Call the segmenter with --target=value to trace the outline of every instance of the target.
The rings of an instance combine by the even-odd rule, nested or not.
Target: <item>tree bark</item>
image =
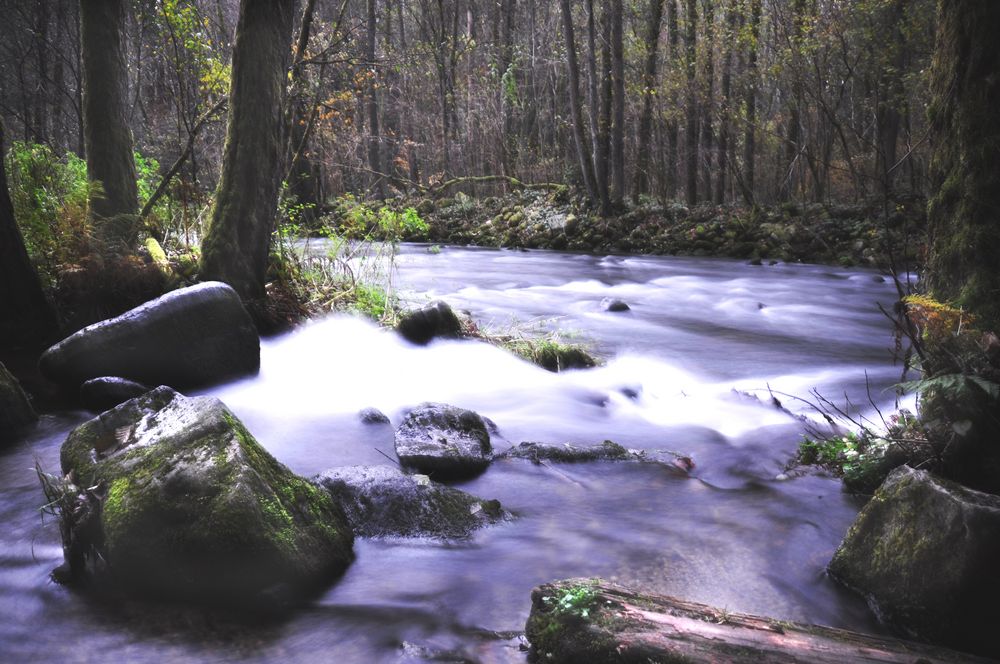
[[[932,68],[932,100],[929,112],[933,142],[932,177],[937,189],[930,202],[928,213],[930,252],[927,268],[927,284],[937,298],[956,302],[978,316],[977,328],[997,330],[1000,326],[1000,219],[1000,173],[996,161],[1000,143],[1000,50],[995,47],[995,26],[1000,25],[1000,4],[994,0],[938,0],[936,51]]]
[[[17,225],[7,183],[5,168],[5,128],[0,119],[0,347],[25,342],[38,342],[46,340],[57,328],[55,317],[45,297],[37,274],[28,256],[21,233]]]
[[[124,38],[125,22],[124,0],[80,0],[80,21],[83,76],[83,124],[88,178],[101,184],[101,188],[91,195],[90,210],[99,228],[101,220],[123,215],[135,215],[138,210],[138,201],[132,135],[128,125],[128,84]],[[137,239],[132,232],[117,235],[113,239],[124,241],[126,245],[134,245]]]
[[[687,99],[685,140],[686,144],[686,200],[689,206],[698,202],[698,161],[699,111],[698,97],[696,83],[697,61],[696,41],[698,17],[697,8],[697,0],[687,0],[685,58],[685,62],[687,81]]]
[[[726,12],[726,32],[724,41],[725,57],[722,69],[720,100],[718,156],[718,167],[715,194],[715,204],[720,205],[725,204],[727,184],[727,176],[732,163],[730,155],[731,122],[731,110],[730,106],[732,87],[732,75],[734,48],[733,43],[737,35],[737,10],[735,0],[731,0]]]
[[[591,201],[595,203],[599,200],[594,169],[586,136],[582,114],[579,86],[579,69],[577,57],[571,5],[569,0],[560,0],[564,36],[567,52],[567,63],[569,79],[569,91],[574,140],[575,145],[582,176]]]
[[[369,167],[373,174],[372,190],[377,199],[384,200],[386,196],[385,181],[381,174],[384,170],[381,159],[381,142],[377,92],[379,75],[376,62],[377,16],[377,0],[366,0],[367,22],[366,57],[370,76],[367,88],[366,103],[369,127],[368,148],[368,155]]]
[[[228,282],[245,300],[263,297],[268,257],[278,198],[283,150],[283,103],[290,59],[294,0],[242,0],[233,56],[229,119],[222,172],[211,221],[202,246],[201,277]]]
[[[743,188],[744,198],[747,204],[752,206],[756,204],[755,171],[756,144],[757,104],[757,88],[759,80],[758,65],[758,45],[762,8],[762,0],[750,0],[750,8],[749,27],[750,43],[747,53],[747,64],[745,96],[744,101],[746,109],[746,121],[744,135],[744,165]]]
[[[623,19],[623,0],[612,0],[610,21],[611,25],[611,79],[613,88],[611,150],[612,191],[611,202],[613,206],[621,206],[625,195],[625,85]]]
[[[653,101],[656,95],[657,77],[658,47],[664,0],[650,0],[644,41],[645,53],[642,82],[643,103],[637,137],[637,150],[634,189],[636,198],[649,193],[649,165],[651,148],[653,115]]]
[[[702,106],[701,121],[702,183],[703,200],[712,201],[712,177],[716,167],[714,124],[713,119],[716,112],[715,103],[715,65],[714,61],[715,27],[715,0],[708,0],[704,5],[704,39],[707,46],[704,53],[705,79],[704,88],[705,98]]]
[[[680,140],[679,124],[677,117],[678,99],[676,93],[672,93],[670,101],[671,108],[667,123],[666,192],[668,198],[675,199],[678,193],[679,144]],[[678,0],[667,0],[667,18],[669,41],[669,58],[672,64],[679,56]]]

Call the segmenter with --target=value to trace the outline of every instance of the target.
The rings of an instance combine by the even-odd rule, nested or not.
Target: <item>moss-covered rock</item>
[[[424,403],[408,413],[395,433],[395,450],[402,465],[441,479],[473,476],[484,471],[492,459],[492,448],[486,423],[480,415],[472,411],[441,403]]]
[[[610,440],[606,440],[601,445],[585,446],[580,446],[568,444],[559,445],[528,441],[520,443],[501,454],[497,458],[508,458],[527,459],[534,462],[549,461],[568,463],[595,461],[616,461],[639,460],[644,458],[637,452],[633,452]]]
[[[0,362],[0,438],[4,438],[7,434],[20,427],[36,421],[37,417],[27,397],[16,378]]]
[[[426,475],[409,475],[389,466],[358,466],[330,469],[312,480],[331,493],[335,501],[342,506],[356,533],[364,537],[426,537],[450,539],[467,538],[474,530],[510,517],[497,500],[484,500],[460,490],[433,481]]]
[[[977,492],[904,465],[892,472],[859,515],[828,567],[831,577],[864,595],[881,620],[914,637],[1000,658],[1000,643],[994,631],[1000,622],[1000,576],[997,572],[997,562],[1000,558],[1000,496]]]
[[[108,576],[125,590],[155,597],[226,604],[258,601],[277,592],[305,590],[342,572],[352,559],[353,536],[341,509],[324,491],[288,470],[265,451],[226,406],[212,397],[188,398],[161,386],[77,427],[61,448],[62,470],[82,487],[100,486],[104,494],[99,533],[88,542],[106,563]]]

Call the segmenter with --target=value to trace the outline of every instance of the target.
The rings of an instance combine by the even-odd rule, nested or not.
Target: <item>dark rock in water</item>
[[[403,466],[412,468],[440,479],[473,476],[485,470],[492,459],[492,448],[488,431],[484,420],[475,412],[440,403],[425,403],[408,413],[395,433],[395,450]]]
[[[333,500],[342,506],[357,535],[365,537],[429,537],[451,539],[468,537],[474,530],[509,516],[496,500],[483,500],[465,492],[433,481],[427,475],[409,475],[389,466],[357,466],[328,470],[312,480],[331,493]]]
[[[634,387],[627,386],[620,389],[620,392],[626,397],[632,400],[637,400],[641,396],[642,390],[642,386]]]
[[[753,258],[749,260],[747,264],[753,266],[760,266],[763,264],[761,259],[759,258]]]
[[[376,408],[366,408],[358,413],[359,419],[366,424],[390,424],[390,419],[386,415]]]
[[[604,310],[610,312],[624,312],[630,310],[630,306],[623,300],[615,298],[606,298],[601,301],[601,305]]]
[[[524,632],[531,645],[529,661],[562,664],[593,662],[622,664],[660,662],[708,663],[843,664],[978,664],[987,660],[934,646],[820,626],[732,612],[677,598],[639,592],[597,579],[573,579],[541,585],[531,592],[531,610]]]
[[[124,402],[141,395],[148,391],[149,387],[137,382],[118,377],[101,377],[88,380],[81,385],[80,392],[81,402],[85,408],[92,411],[101,412],[112,408]]]
[[[16,378],[0,362],[0,437],[4,437],[13,430],[37,420],[37,416],[32,407],[27,397]]]
[[[441,301],[437,301],[421,309],[409,312],[402,317],[396,329],[406,340],[419,345],[425,345],[435,338],[444,337],[456,338],[461,336],[462,330],[460,321],[449,305]]]
[[[253,323],[235,291],[228,285],[217,282],[205,283],[171,292],[119,316],[84,328],[49,349],[42,355],[39,365],[43,375],[57,383],[74,388],[90,379],[105,376],[118,376],[150,385],[166,384],[176,388],[202,386],[257,372],[260,360],[258,335]]]
[[[535,353],[533,360],[535,364],[549,371],[558,373],[563,370],[593,368],[597,363],[596,359],[583,349],[576,346],[557,344],[546,344]]]
[[[496,458],[513,458],[528,459],[534,462],[538,462],[543,460],[567,463],[605,460],[621,461],[626,460],[636,460],[642,458],[639,454],[631,451],[612,441],[606,440],[601,445],[585,446],[576,446],[569,444],[558,445],[527,441],[519,444],[501,454]]]
[[[881,620],[911,636],[992,657],[1000,657],[1000,643],[995,630],[1000,621],[1000,573],[996,570],[1000,555],[1000,496],[978,492],[922,471],[903,466],[893,471],[863,509],[827,568],[833,578],[864,595]]]
[[[60,449],[63,475],[72,474],[78,487],[98,487],[103,499],[96,528],[72,530],[63,543],[68,565],[77,577],[86,572],[85,557],[105,561],[106,567],[98,578],[132,594],[163,599],[239,606],[272,602],[276,595],[310,592],[343,571],[352,559],[353,535],[342,511],[329,494],[291,472],[265,451],[226,406],[213,397],[188,398],[161,386],[75,428]]]

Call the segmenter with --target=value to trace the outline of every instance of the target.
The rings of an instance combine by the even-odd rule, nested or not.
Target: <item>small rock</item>
[[[102,412],[143,394],[150,390],[148,386],[120,377],[101,377],[88,380],[81,385],[80,392],[81,402],[86,409],[96,412]]]
[[[376,408],[366,408],[358,413],[358,416],[361,421],[366,424],[390,424],[390,419],[386,415]]]
[[[403,316],[396,328],[400,335],[412,343],[420,345],[425,345],[435,338],[444,337],[456,338],[461,336],[462,332],[461,322],[449,305],[442,301],[437,301],[423,308],[409,312]]]
[[[749,260],[747,264],[753,266],[761,266],[763,261],[759,258],[753,258]]]
[[[630,310],[630,306],[623,300],[615,298],[606,298],[601,301],[601,305],[604,310],[610,312],[624,312]]]
[[[409,475],[391,466],[356,466],[328,470],[312,480],[329,491],[336,502],[342,506],[357,535],[365,537],[430,537],[452,539],[469,537],[474,530],[499,521],[509,516],[496,500],[484,500],[460,490],[433,481],[425,475]]]
[[[567,463],[585,462],[602,460],[607,461],[637,460],[642,457],[637,453],[633,452],[610,440],[606,440],[602,444],[591,446],[578,446],[567,444],[559,445],[528,441],[523,442],[501,454],[498,458],[510,458],[527,459],[537,463],[543,460]]]
[[[412,468],[438,478],[454,478],[474,476],[484,471],[492,459],[492,448],[487,426],[481,417],[475,412],[440,403],[425,403],[409,412],[395,433],[395,450],[403,466]]]

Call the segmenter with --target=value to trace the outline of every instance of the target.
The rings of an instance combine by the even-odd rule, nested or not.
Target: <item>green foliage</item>
[[[541,599],[547,602],[554,602],[554,610],[559,613],[584,619],[588,618],[595,607],[598,597],[595,580],[587,584],[581,584],[562,589],[557,596],[546,596]]]

